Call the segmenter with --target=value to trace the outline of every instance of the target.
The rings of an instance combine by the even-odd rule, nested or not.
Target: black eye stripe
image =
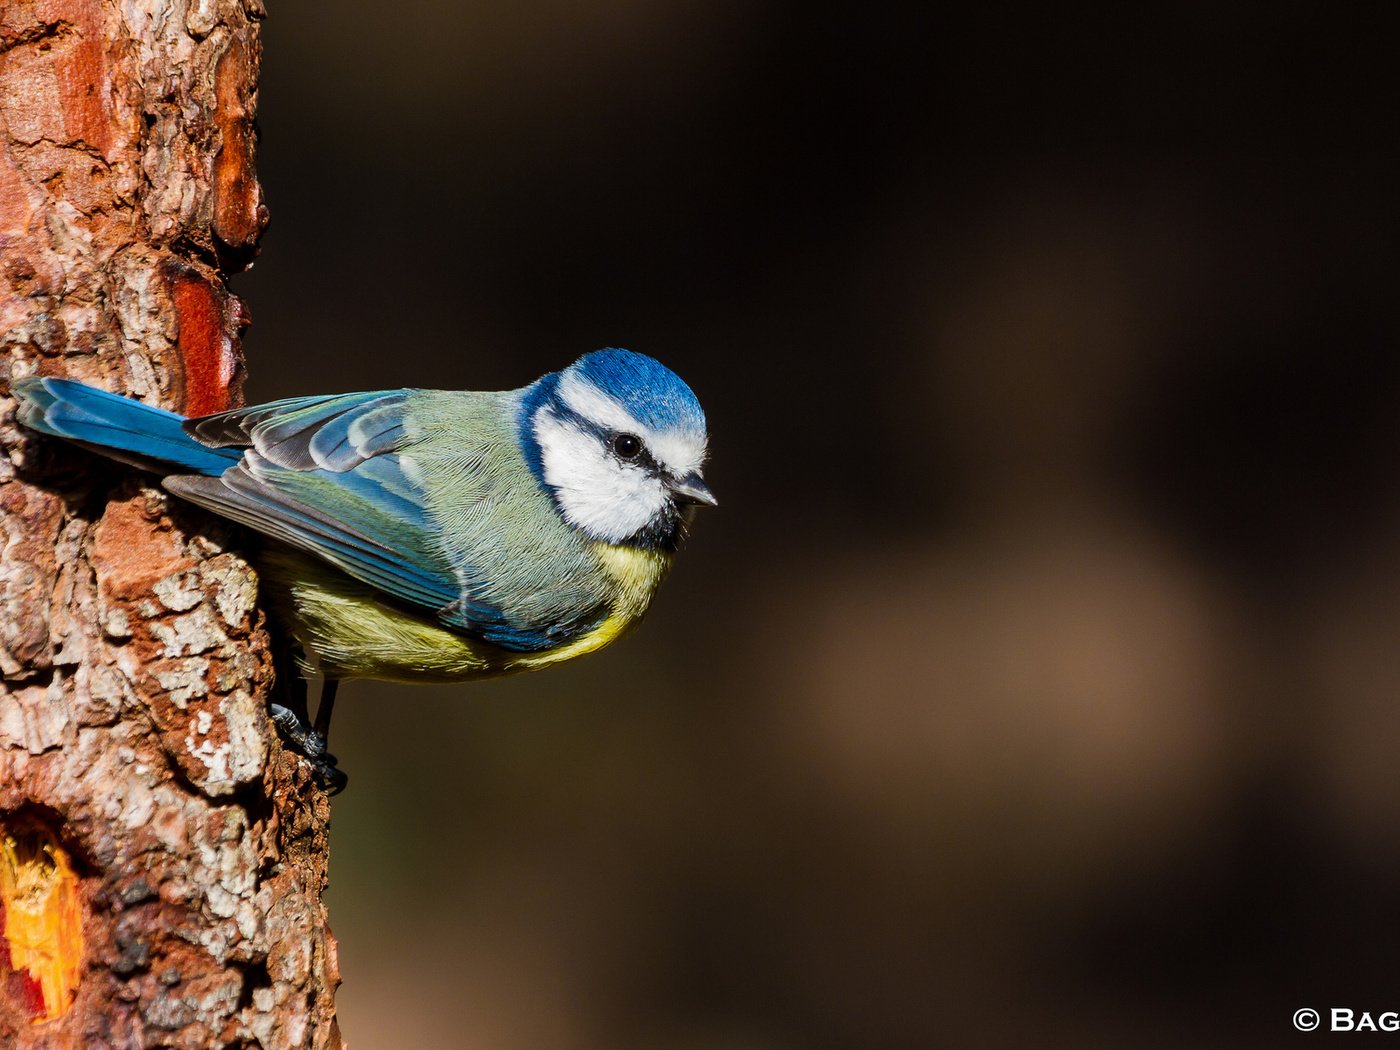
[[[657,474],[665,473],[643,441],[636,435],[629,432],[614,432],[588,419],[562,402],[557,402],[552,406],[556,418],[563,422],[571,425],[582,432],[594,435],[611,451],[616,455],[614,441],[621,436],[630,436],[638,439],[640,450],[633,458],[617,457],[624,462],[641,465],[651,472]]]

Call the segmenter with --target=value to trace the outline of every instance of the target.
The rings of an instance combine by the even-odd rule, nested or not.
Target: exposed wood
[[[237,535],[122,468],[21,432],[13,421],[9,382],[30,374],[68,375],[192,414],[240,404],[242,306],[225,281],[252,258],[267,218],[253,164],[261,0],[9,0],[0,7],[0,903],[0,1045],[7,1047],[338,1047],[333,997],[339,973],[321,896],[326,879],[328,805],[300,761],[282,750],[265,712],[273,670],[253,573],[235,551]]]

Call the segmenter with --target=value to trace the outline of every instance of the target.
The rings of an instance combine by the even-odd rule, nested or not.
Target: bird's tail
[[[242,449],[208,447],[186,433],[180,415],[68,379],[31,377],[17,381],[12,387],[19,404],[17,416],[20,423],[38,432],[63,438],[107,456],[153,472],[172,473],[172,468],[216,477],[240,460]]]

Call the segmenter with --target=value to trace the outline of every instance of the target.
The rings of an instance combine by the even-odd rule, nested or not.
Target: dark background
[[[1128,13],[983,8],[979,16],[762,2],[274,4],[266,26],[260,167],[274,220],[255,270],[234,284],[251,305],[249,398],[402,386],[515,388],[593,348],[617,344],[656,355],[690,381],[709,413],[717,510],[706,513],[643,630],[604,654],[532,677],[459,687],[347,686],[334,742],[353,783],[335,802],[332,912],[343,953],[342,1022],[351,1046],[737,1049],[957,1046],[1277,1046],[1298,1008],[1400,1009],[1400,385],[1394,40],[1374,24],[1283,5],[1178,4]]]

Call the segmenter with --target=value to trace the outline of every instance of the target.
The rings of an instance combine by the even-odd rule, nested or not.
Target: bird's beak
[[[669,486],[677,504],[694,505],[717,506],[717,500],[698,472],[692,472],[682,479],[670,482]]]

